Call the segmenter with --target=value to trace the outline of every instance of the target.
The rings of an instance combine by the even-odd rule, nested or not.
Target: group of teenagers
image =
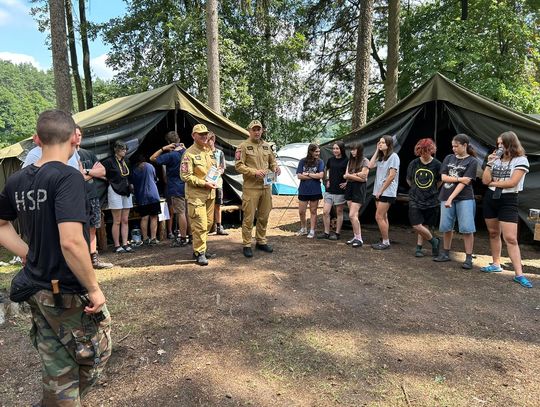
[[[381,236],[380,241],[371,245],[374,250],[390,249],[388,210],[397,199],[400,165],[400,158],[394,151],[393,136],[385,135],[378,140],[375,151],[370,159],[365,157],[362,143],[350,144],[350,157],[346,156],[345,143],[337,140],[332,146],[332,155],[325,164],[320,157],[320,147],[316,144],[309,144],[306,157],[300,160],[296,172],[300,181],[298,189],[300,228],[297,234],[309,238],[339,240],[342,227],[344,205],[348,206],[353,235],[346,243],[356,249],[364,245],[359,216],[360,209],[366,203],[368,174],[372,168],[376,170],[372,194],[376,203],[375,217]],[[465,269],[473,269],[473,254],[476,204],[473,183],[477,176],[479,161],[467,135],[458,133],[452,140],[452,154],[447,155],[442,163],[434,157],[437,148],[432,138],[419,139],[414,148],[415,159],[408,164],[406,179],[409,186],[409,220],[417,235],[416,257],[424,257],[423,244],[429,243],[434,262],[449,262],[455,222],[464,241],[465,259],[461,266]],[[502,240],[506,243],[508,254],[515,272],[513,281],[527,288],[532,288],[532,283],[523,275],[520,249],[518,243],[518,193],[523,190],[524,179],[529,170],[529,163],[517,135],[510,130],[499,135],[496,141],[497,148],[489,155],[481,176],[482,183],[487,186],[482,205],[483,214],[489,235],[492,262],[479,270],[488,273],[502,272],[501,258]],[[317,212],[320,200],[323,200],[323,219],[324,231],[316,236]],[[335,232],[331,232],[331,215],[333,207],[336,215]],[[437,224],[442,237],[442,243],[431,231]],[[310,216],[308,228],[306,216],[308,207]]]

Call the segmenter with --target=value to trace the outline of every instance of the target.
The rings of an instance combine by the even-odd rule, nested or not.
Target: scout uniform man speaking
[[[280,170],[270,145],[261,139],[263,132],[261,121],[254,120],[248,125],[249,138],[237,148],[235,156],[235,169],[243,175],[243,196],[242,208],[244,215],[242,226],[243,250],[244,256],[249,258],[254,255],[251,248],[252,238],[252,231],[255,214],[257,211],[256,236],[256,248],[269,253],[273,252],[273,248],[267,244],[266,231],[270,211],[272,207],[271,184],[265,185],[264,179],[267,174],[272,171],[279,175]]]
[[[215,165],[213,153],[207,143],[208,130],[206,126],[202,124],[198,124],[193,127],[192,136],[195,143],[184,152],[180,170],[181,179],[185,182],[185,195],[188,207],[188,216],[190,220],[193,238],[193,244],[194,256],[198,265],[204,266],[208,265],[208,258],[215,257],[207,252],[207,243],[208,231],[213,223],[215,191],[217,187],[216,183],[207,181],[206,177],[211,167]]]

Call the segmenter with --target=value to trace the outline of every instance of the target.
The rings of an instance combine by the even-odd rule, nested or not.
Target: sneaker
[[[301,228],[296,234],[298,236],[304,236],[308,234],[308,233],[305,228]]]
[[[352,243],[351,241],[351,246],[354,248],[358,248],[363,246],[363,241],[357,239],[353,239]]]
[[[174,233],[170,232],[169,232],[167,236],[168,239],[171,240],[175,239],[176,237]]]
[[[421,248],[417,248],[415,251],[415,257],[421,258],[419,257],[424,257],[424,254]]]
[[[472,260],[468,261],[469,260],[465,260],[462,264],[462,268],[465,269],[469,270],[473,268],[473,264]]]
[[[118,246],[113,249],[114,254],[115,253],[125,253],[127,252],[124,247],[120,246]]]
[[[256,243],[255,249],[260,250],[268,253],[272,253],[273,251],[273,247],[270,245],[266,244],[262,244]],[[308,236],[309,238],[309,235]]]
[[[184,237],[178,237],[171,243],[171,247],[184,247],[187,245],[188,245],[187,239]]]
[[[440,243],[440,238],[435,237],[435,240],[433,244],[432,242],[432,255],[433,257],[437,257],[439,255]]]
[[[108,269],[113,267],[113,264],[111,263],[104,262],[100,261],[99,257],[97,252],[95,253],[91,253],[92,264],[94,269]]]
[[[447,262],[451,260],[448,254],[444,253],[440,253],[437,257],[433,258],[433,261],[438,262]]]
[[[495,265],[492,263],[491,263],[487,266],[482,267],[481,266],[480,271],[487,273],[501,272],[504,270],[499,266]]]
[[[340,239],[340,234],[338,233],[333,233],[335,234],[331,234],[328,239],[331,240],[335,241]]]
[[[159,240],[155,239],[157,238],[154,238],[150,239],[150,240],[148,244],[152,246],[155,245],[157,245],[159,242]]]
[[[528,288],[532,288],[533,286],[532,284],[525,276],[521,275],[519,276],[515,276],[513,279],[513,281],[518,283],[523,287]]]
[[[208,264],[208,260],[204,253],[200,253],[196,255],[196,259],[195,263],[198,265],[203,266],[207,266]]]
[[[307,235],[307,239],[308,238],[312,239],[315,238],[315,233],[314,231],[310,231]]]
[[[222,225],[220,225],[216,230],[216,234],[219,235],[229,235],[227,231],[226,231]]]
[[[143,240],[143,243],[146,245],[150,245],[150,243],[151,239],[149,238],[147,238]]]
[[[130,253],[133,252],[134,252],[134,251],[130,245],[125,245],[123,246],[122,246],[125,251],[126,252]]]
[[[321,233],[317,235],[317,239],[330,239],[330,234],[325,232],[324,232],[322,233]]]
[[[347,245],[351,245],[356,240],[354,237],[349,240],[347,241],[346,242]]]
[[[243,247],[243,255],[248,258],[254,257],[253,256],[253,252],[251,247]]]
[[[381,243],[372,244],[371,247],[376,250],[385,250],[390,248],[390,246],[391,245],[380,242]]]

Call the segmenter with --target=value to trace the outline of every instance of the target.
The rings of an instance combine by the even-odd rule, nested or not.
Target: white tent
[[[306,156],[309,143],[293,143],[285,146],[277,152],[277,162],[281,170],[281,174],[277,178],[273,185],[272,190],[273,194],[278,195],[296,195],[298,192],[299,181],[296,176],[296,170],[300,159]]]

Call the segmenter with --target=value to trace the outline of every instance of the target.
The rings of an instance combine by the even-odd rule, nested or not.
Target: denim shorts
[[[468,200],[452,201],[452,207],[448,208],[445,207],[445,202],[441,202],[440,207],[440,221],[439,230],[441,233],[453,231],[456,218],[458,222],[459,233],[468,234],[476,232],[475,223],[475,216],[476,204],[473,198]]]

